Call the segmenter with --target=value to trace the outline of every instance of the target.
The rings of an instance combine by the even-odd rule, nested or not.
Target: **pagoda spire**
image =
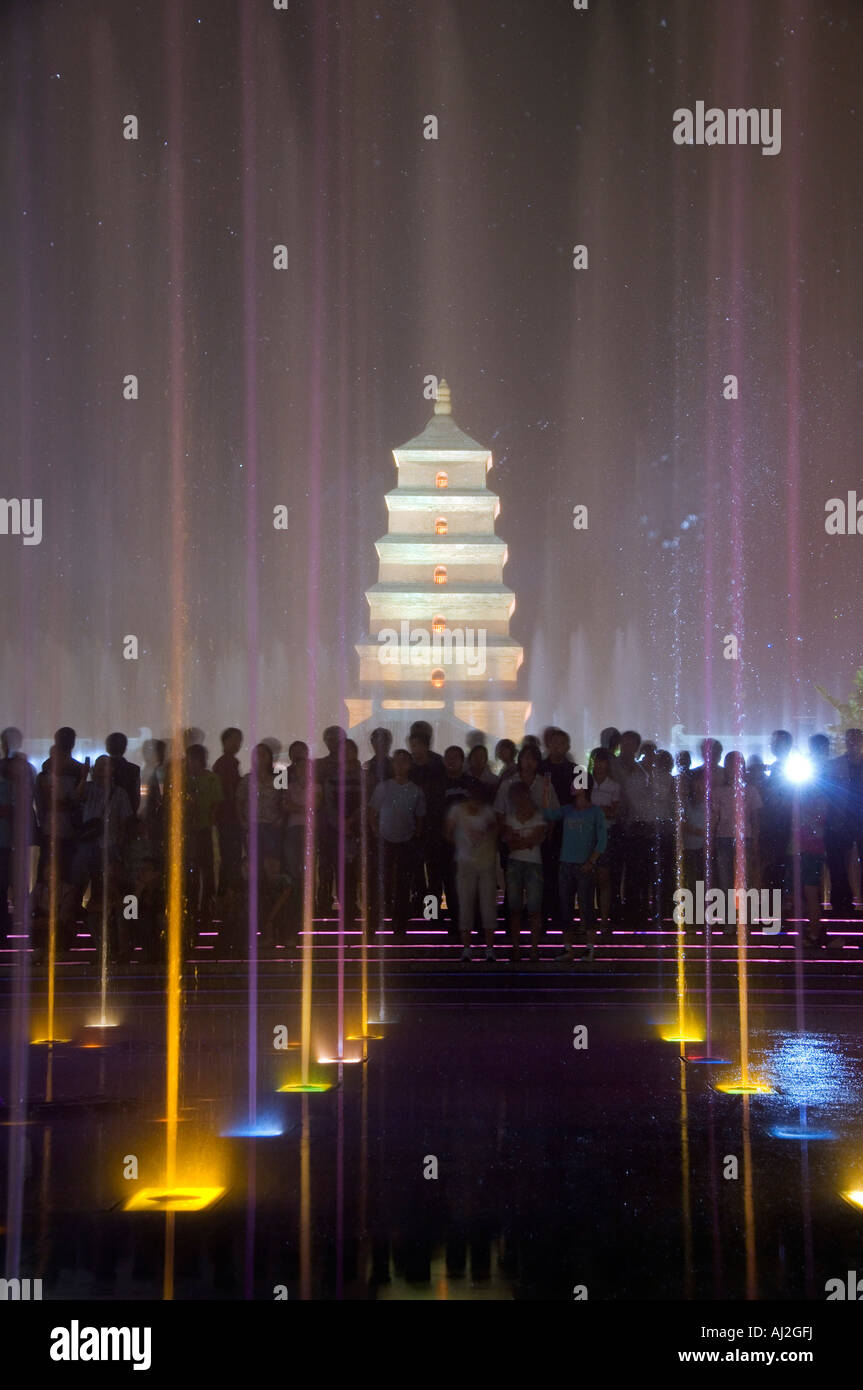
[[[451,390],[445,379],[441,379],[438,389],[437,396],[434,407],[434,415],[452,416]]]

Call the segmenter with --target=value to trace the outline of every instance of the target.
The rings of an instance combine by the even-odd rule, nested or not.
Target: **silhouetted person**
[[[390,755],[390,751],[392,744],[392,733],[384,728],[375,728],[370,737],[373,754],[363,765],[367,775],[367,783],[371,792],[379,782],[393,776],[392,759]]]
[[[550,726],[542,733],[547,755],[540,764],[539,773],[541,777],[549,776],[559,808],[570,804],[574,767],[570,751],[571,741],[567,732],[555,726]],[[546,923],[556,922],[560,919],[559,886],[559,869],[562,839],[562,828],[558,822],[549,825],[547,836],[541,846],[543,869],[543,916]]]
[[[76,731],[66,725],[57,730],[54,736],[54,745],[49,756],[42,765],[42,770],[47,770],[49,760],[55,749],[59,752],[62,765],[70,770],[71,774],[76,777],[76,782],[80,779],[84,765],[72,756],[76,740]]]
[[[826,858],[825,833],[828,805],[824,784],[816,778],[791,788],[791,823],[789,841],[787,848],[786,890],[794,895],[794,915],[806,915],[802,932],[803,938],[807,946],[821,948],[827,943],[821,915],[822,881]]]
[[[622,844],[624,867],[623,895],[625,919],[630,926],[644,929],[647,917],[651,863],[652,807],[647,770],[635,759],[641,745],[641,736],[636,730],[627,730],[620,735],[620,754],[610,762],[611,776],[620,783],[622,791],[621,820],[623,835]]]
[[[747,781],[745,757],[740,753],[732,750],[724,759],[725,782],[714,793],[714,804],[716,811],[716,832],[715,847],[716,885],[724,894],[732,887],[756,887],[755,848],[758,842],[760,818],[763,807],[763,800],[756,786]],[[737,936],[733,925],[726,935]]]
[[[699,751],[703,761],[705,793],[707,812],[707,826],[705,848],[705,874],[708,887],[714,886],[716,871],[715,861],[716,847],[713,839],[717,819],[715,802],[718,791],[724,785],[725,775],[722,763],[723,746],[719,740],[709,737],[699,743]]]
[[[450,745],[443,754],[446,777],[444,788],[444,827],[446,827],[449,814],[453,806],[467,798],[470,783],[464,772],[465,762],[463,749],[456,745]],[[454,842],[446,834],[442,845],[441,868],[443,891],[446,898],[446,911],[441,909],[441,920],[446,919],[449,923],[451,935],[459,938],[457,879]]]
[[[441,869],[443,845],[444,791],[446,774],[442,757],[431,750],[431,737],[428,725],[422,720],[412,726],[409,741],[410,753],[413,761],[409,774],[410,778],[423,792],[425,807],[424,829],[416,861],[415,910],[421,914],[424,897],[432,895],[440,905],[442,893]]]
[[[340,906],[342,919],[347,925],[356,919],[360,874],[363,821],[365,810],[364,772],[359,761],[357,745],[353,739],[347,738],[343,746],[343,757],[339,763],[335,774],[328,777],[324,785],[324,803],[327,819],[337,825],[336,876],[336,893]]]
[[[620,732],[615,726],[608,726],[601,731],[600,738],[600,745],[609,752],[611,757],[615,757],[619,748],[621,736]]]
[[[316,905],[315,910],[317,917],[328,917],[332,914],[337,867],[338,845],[338,821],[327,807],[324,790],[326,783],[330,778],[339,776],[339,771],[344,765],[344,745],[346,737],[345,731],[338,726],[330,726],[323,731],[322,739],[328,751],[326,755],[316,760],[314,766],[315,779],[321,788],[322,808],[318,823],[317,846],[318,855]]]
[[[129,761],[124,757],[129,741],[123,732],[113,732],[107,738],[105,744],[107,754],[112,758],[113,784],[125,790],[132,808],[133,814],[137,815],[140,803],[141,770],[139,766]]]
[[[215,772],[207,768],[207,751],[202,745],[191,745],[186,751],[186,774],[183,783],[186,809],[186,861],[190,872],[191,910],[202,922],[211,917],[215,888],[213,834],[216,811],[223,799],[222,782]]]
[[[573,908],[577,900],[580,922],[579,934],[586,939],[588,946],[588,959],[594,959],[594,942],[587,935],[595,926],[595,906],[596,867],[607,846],[607,824],[603,810],[591,803],[591,789],[573,784],[571,799],[565,806],[544,810],[543,819],[562,824],[563,836],[560,854],[558,899],[560,915],[559,920],[563,938],[563,950],[559,959],[569,960],[573,959]],[[550,792],[552,779],[546,774],[546,789]]]
[[[442,756],[432,749],[433,737],[433,730],[431,724],[424,720],[412,722],[409,732],[409,743],[416,738],[420,738],[428,750],[428,762],[437,767],[442,769],[443,761]]]
[[[677,753],[675,760],[677,771],[676,780],[677,788],[677,799],[679,803],[688,799],[689,795],[691,771],[691,755],[688,750],[682,750]]]
[[[220,898],[226,899],[237,894],[241,884],[243,833],[237,799],[237,793],[241,776],[238,756],[244,736],[239,728],[230,726],[221,733],[222,754],[214,763],[212,771],[219,778],[223,797],[216,807],[215,816],[220,855],[218,893]]]
[[[293,930],[298,930],[302,919],[305,891],[307,855],[312,856],[314,852],[314,830],[323,789],[314,779],[308,745],[302,741],[295,741],[289,745],[289,758],[284,859],[285,869],[293,884],[289,908]],[[310,857],[309,862],[313,873],[314,859]]]
[[[118,894],[125,842],[132,811],[125,789],[113,785],[113,765],[109,755],[102,755],[94,762],[91,781],[86,781],[86,763],[76,793],[82,808],[82,825],[78,836],[72,863],[72,884],[78,901],[89,883],[92,888],[88,911],[92,913],[101,906],[108,933],[108,952],[112,961],[116,961],[118,954],[119,905]]]
[[[486,945],[485,960],[494,962],[494,935],[496,920],[496,861],[497,823],[491,804],[491,789],[476,776],[470,780],[467,796],[449,809],[444,833],[454,844],[458,885],[459,923],[462,945],[462,960],[469,960],[472,929],[477,905]]]
[[[410,912],[410,886],[413,876],[417,842],[422,836],[425,807],[424,794],[420,787],[410,780],[411,756],[405,749],[398,749],[393,756],[394,777],[378,784],[369,803],[369,815],[372,831],[381,842],[382,881],[379,887],[379,900],[384,912],[392,918],[394,934],[405,936]]]
[[[517,752],[515,743],[509,737],[498,740],[495,746],[495,757],[501,765],[498,775],[499,783],[516,774],[517,770],[516,760]]]
[[[831,905],[835,917],[850,918],[854,908],[849,872],[849,864],[855,843],[859,853],[863,854],[863,731],[851,727],[845,733],[845,753],[827,762],[823,780],[827,806],[825,834],[826,853],[831,883]]]
[[[55,745],[46,763],[36,780],[36,801],[40,830],[40,852],[37,885],[37,898],[41,913],[50,915],[52,909],[59,914],[60,906],[72,884],[72,866],[77,839],[81,826],[81,801],[77,793],[81,778],[75,776],[63,754]],[[63,912],[59,944],[62,949],[68,949],[70,924],[68,912]]]
[[[33,770],[21,751],[22,735],[20,729],[10,726],[0,733],[0,856],[0,934],[4,939],[11,932],[13,918],[10,913],[9,894],[15,877],[16,851],[19,871],[20,901],[16,904],[18,915],[23,918],[29,885],[29,847],[33,837],[34,823],[33,813],[35,780]]]
[[[784,730],[776,730],[771,737],[771,748],[774,758],[763,793],[764,806],[761,816],[761,850],[763,885],[772,890],[783,890],[786,886],[786,853],[791,832],[792,814],[792,787],[786,775],[786,765],[793,746],[792,734]]]
[[[810,757],[816,777],[820,777],[823,773],[830,754],[830,740],[827,735],[819,733],[810,736],[808,743]]]
[[[704,766],[692,770],[689,786],[689,799],[685,805],[682,832],[685,886],[690,892],[695,893],[697,881],[706,882],[706,845],[709,837],[708,826],[708,809],[706,799],[706,779]],[[717,812],[714,806],[712,813],[715,822]]]
[[[0,734],[0,776],[3,782],[0,816],[4,822],[1,840],[6,851],[0,858],[0,891],[2,895],[0,906],[0,930],[8,931],[11,922],[8,903],[10,887],[13,895],[13,917],[16,922],[26,925],[29,911],[30,871],[30,846],[39,841],[35,809],[35,773],[21,750],[22,736],[20,729],[10,726]]]
[[[393,763],[390,754],[393,738],[392,734],[387,728],[379,727],[371,731],[370,740],[373,752],[371,757],[364,763],[366,795],[370,799],[377,784],[393,777]],[[375,924],[380,920],[381,906],[378,899],[378,889],[383,877],[382,840],[370,834],[367,838],[367,899],[368,921]]]
[[[531,959],[538,960],[543,892],[543,872],[541,847],[548,830],[541,807],[537,805],[535,788],[540,788],[539,798],[556,799],[553,788],[534,773],[538,763],[538,750],[532,747],[520,750],[520,774],[507,780],[499,790],[494,807],[498,817],[499,833],[508,846],[506,877],[506,896],[508,905],[512,960],[519,961],[521,954],[521,932],[523,913],[527,913],[531,936]],[[529,783],[523,779],[528,773],[533,778]]]
[[[619,920],[620,906],[620,887],[622,872],[622,835],[619,819],[622,791],[621,786],[612,778],[610,768],[611,756],[607,748],[600,748],[595,754],[593,762],[593,779],[591,789],[591,804],[601,809],[606,819],[607,841],[606,849],[597,862],[596,874],[599,914],[606,931],[610,932],[611,922]]]
[[[676,839],[674,758],[668,749],[657,749],[650,778],[650,795],[653,814],[653,847],[652,882],[654,919],[660,923],[664,917],[671,917],[675,884],[675,843]]]
[[[237,793],[237,801],[241,822],[248,835],[249,894],[258,893],[258,910],[263,946],[274,945],[274,929],[277,916],[289,899],[290,885],[282,870],[282,852],[285,816],[287,805],[287,790],[276,786],[272,749],[262,741],[252,751],[250,772],[241,778]]]
[[[144,810],[144,823],[151,857],[160,864],[164,862],[167,817],[165,797],[165,786],[167,769],[166,758],[167,746],[165,740],[150,740],[145,746],[144,784],[146,791]]]
[[[475,744],[470,750],[467,757],[465,768],[465,775],[472,791],[475,783],[479,787],[481,800],[489,799],[485,794],[489,794],[492,802],[498,786],[498,778],[490,768],[487,747],[483,744]]]

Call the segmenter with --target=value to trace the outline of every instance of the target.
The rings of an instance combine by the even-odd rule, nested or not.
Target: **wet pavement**
[[[359,939],[348,937],[342,998],[343,1066],[318,1061],[339,1052],[338,938],[322,923],[315,937],[311,1076],[332,1088],[304,1096],[277,1090],[299,1076],[302,964],[291,952],[264,952],[258,971],[257,1087],[249,1108],[248,965],[198,951],[184,964],[179,1185],[222,1188],[215,1204],[200,1211],[126,1210],[131,1194],[162,1182],[166,1058],[163,977],[158,967],[133,964],[116,971],[107,984],[109,1028],[98,1028],[100,983],[93,955],[58,967],[55,1043],[30,1045],[23,1179],[11,1189],[22,1231],[20,1274],[42,1279],[44,1299],[162,1299],[168,1263],[175,1299],[571,1299],[580,1287],[592,1300],[777,1298],[823,1300],[825,1283],[858,1265],[863,1214],[840,1195],[863,1187],[863,1049],[860,1007],[860,954],[853,925],[814,959],[798,956],[795,935],[747,946],[749,1079],[770,1091],[745,1097],[718,1089],[741,1075],[736,949],[715,939],[709,965],[709,1038],[704,941],[687,946],[685,1015],[695,1040],[682,1045],[661,1038],[677,1021],[677,951],[673,933],[618,934],[599,944],[593,964],[553,963],[554,943],[539,962],[462,963],[445,936],[417,930],[403,945],[378,937],[367,954],[368,1041],[349,1038],[363,1029]],[[46,971],[31,970],[29,1023],[33,1040],[45,1025]],[[8,958],[0,967],[4,1078],[15,967]],[[228,1136],[254,1113],[257,1137]],[[7,1192],[7,1144],[0,1134],[0,1181]],[[695,1061],[705,1053],[727,1064]]]

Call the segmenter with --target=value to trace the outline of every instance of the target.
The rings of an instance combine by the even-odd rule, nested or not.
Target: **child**
[[[564,948],[558,959],[571,961],[574,957],[573,946],[573,904],[577,895],[582,934],[591,929],[595,923],[594,898],[596,865],[607,847],[606,817],[602,808],[591,804],[590,791],[577,781],[573,783],[572,804],[563,808],[543,810],[543,817],[549,821],[561,821],[563,829],[559,870],[559,895]],[[586,958],[593,961],[595,948],[591,942]]]
[[[445,836],[455,844],[457,890],[463,961],[469,960],[475,901],[479,900],[480,917],[485,935],[485,961],[495,961],[493,945],[496,920],[496,851],[497,829],[495,816],[479,778],[470,783],[466,797],[450,808],[445,826]]]
[[[520,940],[522,912],[527,910],[531,933],[531,959],[538,960],[543,888],[543,866],[540,846],[548,831],[542,814],[536,806],[528,785],[519,778],[511,778],[509,782],[508,806],[503,821],[502,836],[508,848],[506,871],[506,889],[510,915],[510,934],[513,947],[512,958],[516,962],[521,956]]]

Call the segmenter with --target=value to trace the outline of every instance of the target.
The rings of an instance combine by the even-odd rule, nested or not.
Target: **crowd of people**
[[[561,959],[572,960],[577,946],[592,956],[596,934],[619,924],[638,931],[671,922],[675,888],[778,889],[791,910],[803,915],[805,936],[813,947],[824,944],[823,902],[839,920],[855,914],[852,877],[863,842],[863,731],[848,729],[843,753],[831,758],[827,735],[813,735],[804,753],[784,729],[772,734],[770,765],[705,738],[695,767],[688,752],[673,754],[631,730],[606,729],[582,766],[573,759],[569,734],[553,726],[516,744],[501,738],[491,755],[480,732],[438,754],[429,723],[412,724],[407,747],[393,750],[391,732],[376,728],[366,762],[355,741],[337,726],[324,730],[325,756],[312,759],[306,742],[290,743],[285,765],[273,740],[254,745],[248,772],[241,771],[242,731],[230,726],[221,735],[222,752],[211,765],[201,730],[187,730],[176,756],[158,739],[143,745],[143,767],[126,760],[127,737],[112,732],[92,766],[75,758],[76,731],[61,727],[38,773],[23,754],[21,731],[9,727],[0,734],[0,933],[7,939],[29,934],[41,954],[53,921],[59,953],[72,950],[88,914],[100,914],[111,958],[158,958],[164,934],[168,862],[180,855],[187,931],[218,929],[221,951],[246,950],[250,914],[265,947],[293,944],[308,914],[404,935],[412,918],[447,927],[470,960],[475,927],[485,935],[480,959],[495,960],[495,933],[502,917],[517,960],[527,933],[532,959],[550,926],[562,934]]]

